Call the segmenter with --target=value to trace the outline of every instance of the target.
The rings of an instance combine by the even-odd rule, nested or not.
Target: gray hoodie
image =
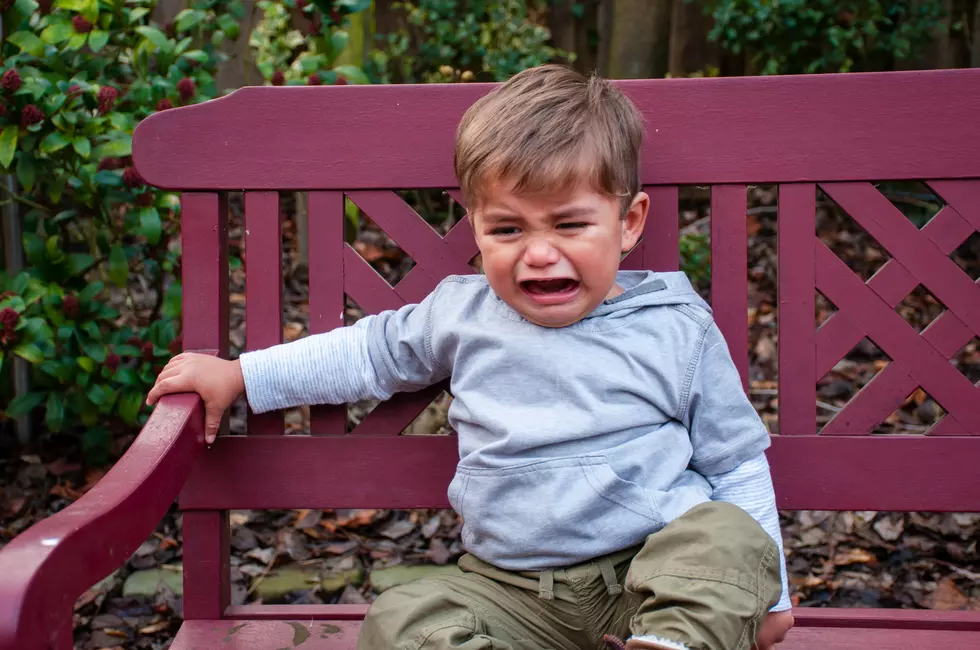
[[[309,403],[340,403],[368,398],[386,399],[398,391],[414,391],[449,377],[454,398],[447,417],[458,434],[459,462],[447,496],[464,520],[463,541],[467,551],[505,570],[527,570],[566,566],[633,546],[697,504],[713,499],[715,477],[736,476],[735,470],[749,461],[757,463],[770,443],[768,433],[742,389],[740,378],[708,305],[696,293],[683,273],[620,271],[617,280],[626,292],[602,303],[583,320],[564,328],[545,328],[529,322],[498,298],[482,275],[448,277],[419,304],[363,318],[353,326],[240,356],[250,404],[256,412]],[[761,487],[767,530],[781,543],[769,482]]]

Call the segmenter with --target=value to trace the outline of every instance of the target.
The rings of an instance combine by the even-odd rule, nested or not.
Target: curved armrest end
[[[97,485],[67,508],[39,522],[17,537],[0,551],[0,650],[48,649],[53,638],[63,629],[78,596],[123,564],[150,535],[171,506],[204,446],[203,411],[200,398],[195,393],[163,397],[130,448]]]

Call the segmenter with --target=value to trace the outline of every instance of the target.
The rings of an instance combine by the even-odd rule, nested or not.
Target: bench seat
[[[356,650],[359,621],[333,620],[222,620],[190,620],[183,624],[170,650],[202,650],[221,647],[225,650],[267,650],[300,648],[304,650]],[[876,650],[967,650],[980,648],[980,630],[958,630],[912,629],[869,627],[845,627],[807,626],[804,619],[803,624],[793,629],[786,641],[778,645],[778,650],[863,650],[872,648]]]

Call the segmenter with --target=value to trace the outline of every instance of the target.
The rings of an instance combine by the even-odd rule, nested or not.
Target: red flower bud
[[[322,80],[318,74],[312,74],[308,79],[307,84],[314,86],[322,85]]]
[[[152,361],[154,354],[154,350],[152,342],[145,342],[141,348],[141,356],[144,361]]]
[[[342,75],[338,74],[335,81],[335,85],[346,85],[348,84],[348,80]]]
[[[40,122],[44,120],[44,114],[35,104],[29,104],[22,109],[21,114],[21,124],[26,127]]]
[[[63,296],[62,303],[62,312],[70,319],[74,319],[78,316],[80,304],[78,298],[71,294]]]
[[[194,81],[190,78],[186,77],[177,82],[177,89],[183,101],[185,102],[192,98],[197,90]]]
[[[284,85],[285,81],[285,76],[282,71],[276,70],[273,74],[271,78],[271,83],[276,86],[280,86]]]
[[[177,337],[170,341],[168,347],[170,352],[175,355],[180,353],[182,350],[182,336],[178,335]]]
[[[108,157],[100,160],[98,166],[98,170],[113,170],[118,169],[124,166],[123,161],[119,158],[112,157]]]
[[[122,175],[122,179],[125,185],[131,188],[135,188],[146,183],[134,167],[126,167]]]
[[[98,103],[98,113],[103,114],[110,112],[114,106],[119,92],[113,86],[103,86],[99,91],[97,95]]]
[[[22,85],[22,78],[16,69],[11,68],[6,71],[0,79],[0,84],[3,88],[12,92],[16,92]]]
[[[156,108],[158,112],[167,110],[173,108],[174,106],[171,100],[167,98],[163,98],[157,103]]]
[[[106,359],[104,365],[107,369],[114,373],[117,369],[121,361],[119,355],[114,352],[107,353]]]
[[[0,313],[0,330],[7,331],[11,331],[15,328],[19,318],[19,314],[12,307],[5,307]]]
[[[75,15],[72,20],[72,24],[76,32],[80,34],[85,34],[91,32],[93,28],[92,23],[81,15]]]

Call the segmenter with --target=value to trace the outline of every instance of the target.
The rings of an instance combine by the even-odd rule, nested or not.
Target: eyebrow
[[[568,206],[570,207],[561,208],[551,214],[551,218],[560,219],[574,218],[592,215],[595,211],[591,207],[583,206]],[[519,215],[508,212],[503,212],[492,211],[482,213],[481,216],[487,221],[495,222],[506,221],[521,221],[524,219]]]

